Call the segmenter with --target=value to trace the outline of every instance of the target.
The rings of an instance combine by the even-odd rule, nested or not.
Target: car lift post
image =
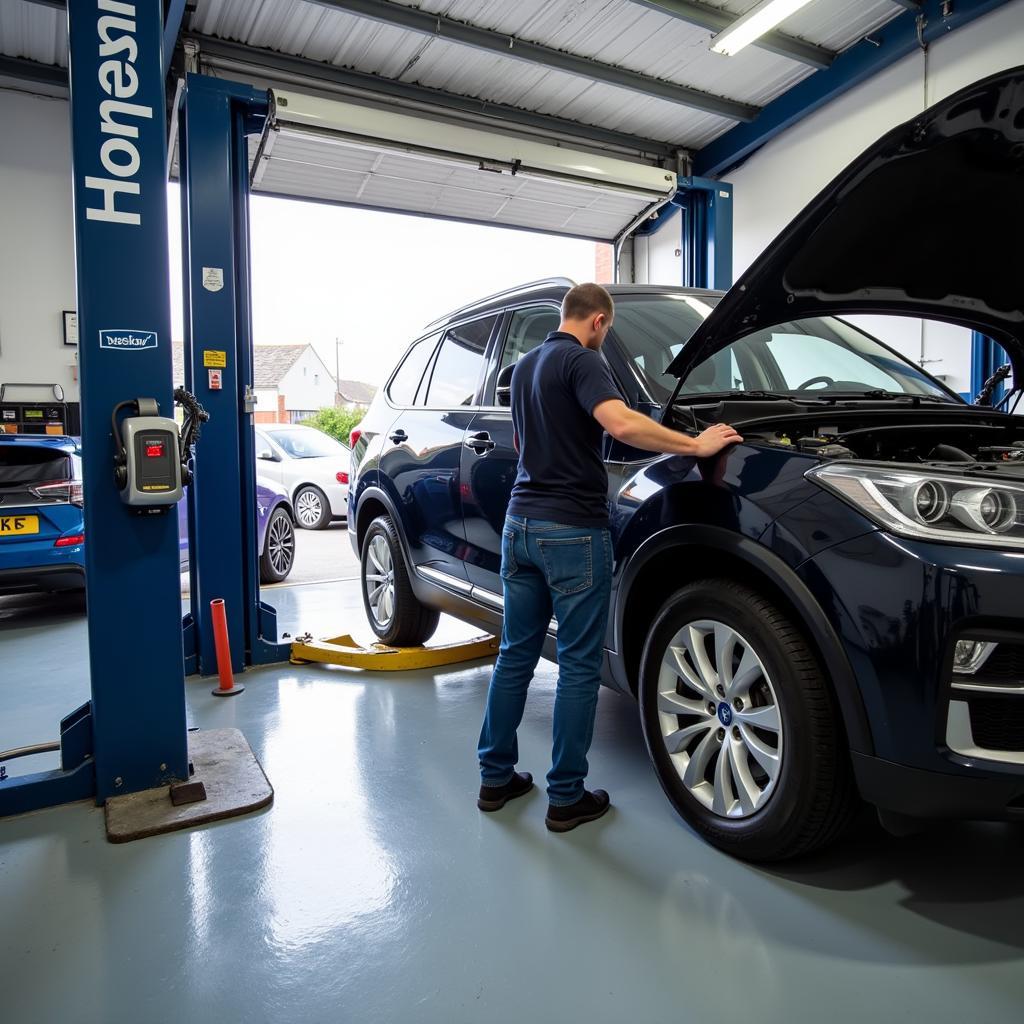
[[[252,417],[254,402],[250,267],[248,138],[265,130],[270,106],[269,94],[240,83],[188,74],[179,112],[179,138],[185,319],[185,386],[198,397],[211,416],[202,429],[188,502],[190,544],[191,610],[184,620],[186,671],[209,675],[217,670],[210,601],[225,600],[233,671],[243,672],[246,664],[262,664],[288,660],[290,647],[276,642],[276,612],[260,600],[255,447]]]
[[[0,784],[0,816],[95,795],[96,802],[190,778],[181,640],[177,518],[173,512],[139,516],[122,503],[115,483],[111,417],[115,404],[142,396],[157,399],[162,415],[172,416],[167,218],[163,3],[139,0],[131,5],[100,1],[69,4],[70,80],[80,357],[87,596],[91,701],[62,722],[60,770],[9,779]],[[102,343],[101,331],[141,338],[139,347],[121,348]]]

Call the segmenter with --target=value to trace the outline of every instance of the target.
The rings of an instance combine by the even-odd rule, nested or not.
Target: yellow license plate
[[[35,534],[39,534],[39,517],[32,515],[0,515],[0,537]]]

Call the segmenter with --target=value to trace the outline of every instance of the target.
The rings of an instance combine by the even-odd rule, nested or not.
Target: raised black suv
[[[999,408],[970,406],[944,384],[837,314],[923,317],[971,328],[1003,344],[1018,383],[1024,375],[1024,68],[969,87],[881,139],[810,204],[727,295],[673,288],[613,286],[617,313],[603,353],[630,406],[690,433],[722,420],[736,425],[746,441],[709,460],[651,455],[606,438],[616,566],[603,677],[608,686],[637,696],[647,745],[661,784],[677,811],[713,844],[751,860],[781,859],[818,847],[839,833],[861,796],[890,817],[1024,818],[1024,422]],[[502,524],[517,468],[508,403],[511,368],[559,322],[558,305],[571,282],[551,279],[511,290],[450,314],[413,343],[362,423],[354,449],[348,523],[361,560],[365,606],[376,635],[394,645],[428,640],[442,612],[497,630],[503,610],[499,569]]]

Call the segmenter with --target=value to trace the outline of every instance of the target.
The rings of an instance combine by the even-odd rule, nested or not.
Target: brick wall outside
[[[277,411],[271,411],[265,410],[261,411],[257,410],[254,414],[254,422],[263,424],[282,423],[289,423],[288,416],[285,404],[285,396],[277,395]]]
[[[594,282],[602,284],[613,283],[613,247],[605,243],[595,243],[595,271]]]

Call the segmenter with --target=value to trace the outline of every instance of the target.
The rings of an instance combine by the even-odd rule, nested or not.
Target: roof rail
[[[556,276],[529,282],[506,289],[474,301],[440,316],[426,326],[427,330],[454,318],[460,313],[510,295],[548,285],[564,285],[571,288],[575,286],[576,282],[567,277]]]

